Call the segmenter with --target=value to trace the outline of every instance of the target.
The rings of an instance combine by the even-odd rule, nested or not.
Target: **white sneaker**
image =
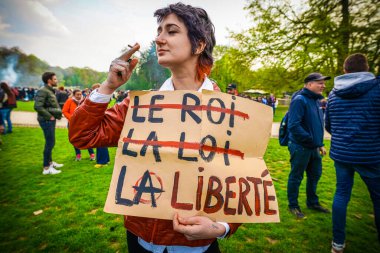
[[[57,174],[61,173],[61,170],[57,170],[52,166],[50,166],[49,169],[43,169],[43,173],[41,174],[45,175],[52,174]]]
[[[55,168],[59,168],[64,166],[64,164],[60,164],[53,161],[52,160],[51,166],[53,166]]]
[[[331,251],[333,253],[342,253],[344,252],[345,244],[338,244],[334,242],[332,242],[332,246]]]

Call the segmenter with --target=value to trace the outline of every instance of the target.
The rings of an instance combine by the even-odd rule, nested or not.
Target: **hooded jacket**
[[[330,92],[326,113],[326,129],[332,136],[331,142],[330,157],[335,161],[353,164],[380,164],[380,79],[375,77],[372,73],[366,72],[357,72],[342,75],[335,78],[334,83],[334,89]]]
[[[293,142],[306,148],[312,149],[324,146],[323,141],[324,130],[323,123],[323,113],[320,106],[319,100],[323,98],[323,96],[315,93],[305,88],[303,88],[298,94],[294,96],[291,102],[289,110],[288,117],[289,141]]]

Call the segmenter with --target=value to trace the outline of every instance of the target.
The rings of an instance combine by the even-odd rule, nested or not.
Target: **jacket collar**
[[[301,92],[301,95],[303,95],[312,99],[317,100],[325,98],[322,95],[315,93],[310,90],[306,88],[303,88]]]
[[[347,88],[357,84],[372,80],[376,78],[375,75],[370,72],[357,72],[353,73],[350,73],[335,77],[334,84],[334,89],[339,90]]]
[[[54,93],[54,91],[53,87],[49,86],[50,85],[45,84],[45,87]]]

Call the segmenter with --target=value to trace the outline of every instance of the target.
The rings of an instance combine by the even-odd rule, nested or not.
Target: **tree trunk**
[[[338,64],[336,72],[338,72],[335,74],[339,74],[342,71],[345,58],[348,56],[349,52],[350,30],[350,21],[349,4],[349,0],[341,0],[341,7],[342,21],[340,25],[340,29],[339,30],[341,34],[340,33],[341,41],[341,45],[338,45],[338,60],[337,64]]]

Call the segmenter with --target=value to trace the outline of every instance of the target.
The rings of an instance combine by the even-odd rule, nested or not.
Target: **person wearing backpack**
[[[332,211],[333,235],[332,252],[343,252],[345,245],[345,232],[347,209],[350,198],[353,185],[355,172],[357,172],[365,183],[368,189],[373,203],[375,222],[377,229],[379,242],[380,240],[380,129],[380,78],[369,72],[369,66],[366,56],[362,54],[353,54],[346,58],[344,65],[344,75],[335,77],[333,89],[329,96],[328,104],[326,110],[326,129],[331,135],[331,145],[330,156],[334,163],[336,174],[336,190],[333,202]]]
[[[331,79],[330,77],[321,75],[320,73],[311,73],[304,79],[305,87],[293,97],[289,108],[288,117],[288,124],[287,129],[289,133],[288,149],[290,153],[290,157],[291,169],[288,180],[287,192],[289,211],[298,219],[303,219],[306,217],[302,211],[298,203],[299,188],[305,171],[307,176],[306,192],[307,198],[307,208],[324,213],[329,213],[329,210],[320,205],[319,199],[316,193],[317,185],[322,173],[322,159],[321,155],[325,155],[326,153],[323,142],[324,129],[323,116],[319,100],[323,98],[322,93],[325,87],[325,80]]]

